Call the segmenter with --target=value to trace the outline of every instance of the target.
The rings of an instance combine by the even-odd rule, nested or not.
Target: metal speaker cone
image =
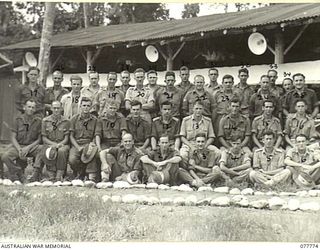
[[[25,59],[27,63],[30,67],[36,67],[37,65],[37,60],[33,53],[29,52],[26,52],[25,57]]]
[[[147,58],[150,62],[156,62],[159,58],[159,53],[157,49],[152,45],[150,45],[146,47],[145,54]]]
[[[256,55],[260,55],[264,54],[267,48],[267,42],[265,38],[261,33],[255,32],[250,35],[248,39],[248,46],[251,52]]]

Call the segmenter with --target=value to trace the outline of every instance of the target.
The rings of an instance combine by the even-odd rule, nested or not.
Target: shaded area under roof
[[[190,35],[202,32],[215,32],[227,29],[227,30],[234,29],[234,30],[255,27],[305,20],[311,18],[320,17],[320,3],[307,3],[305,4],[279,4],[245,11],[222,14],[216,14],[186,19],[165,21],[160,21],[130,24],[126,24],[105,26],[94,27],[62,33],[53,36],[52,41],[52,48],[65,47],[80,47],[85,46],[108,45],[120,43],[137,42],[164,39],[171,39],[177,37]],[[0,50],[29,49],[35,49],[40,47],[40,39],[37,39],[14,44],[0,48]]]

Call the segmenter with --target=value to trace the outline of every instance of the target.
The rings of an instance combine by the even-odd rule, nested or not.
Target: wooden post
[[[167,65],[166,70],[169,71],[173,70],[173,52],[171,47],[170,44],[167,44],[167,60],[166,58]]]
[[[22,84],[25,84],[26,82],[26,72],[24,69],[22,72]],[[22,60],[22,64],[23,68],[26,67],[27,67],[26,58],[25,60],[25,55],[24,55]]]
[[[275,34],[275,52],[274,63],[277,64],[282,64],[284,61],[284,37],[283,32],[279,31],[278,30]]]

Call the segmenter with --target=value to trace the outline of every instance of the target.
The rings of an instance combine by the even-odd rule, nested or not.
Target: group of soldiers
[[[303,188],[312,188],[320,183],[320,159],[319,134],[316,128],[315,119],[319,111],[319,104],[315,91],[305,86],[305,75],[298,73],[289,78],[284,78],[281,86],[275,84],[278,74],[276,70],[271,69],[261,76],[258,86],[248,85],[249,72],[247,68],[241,68],[238,72],[239,83],[234,84],[235,80],[232,75],[223,75],[221,84],[218,84],[219,71],[215,67],[208,70],[210,82],[206,84],[203,75],[196,75],[191,84],[189,68],[182,66],[179,72],[180,82],[176,85],[176,74],[172,70],[165,73],[165,85],[157,85],[158,73],[153,70],[146,72],[140,67],[133,72],[135,85],[130,85],[131,80],[129,71],[120,72],[121,86],[117,87],[118,74],[112,71],[107,74],[107,84],[100,85],[99,73],[93,71],[88,73],[89,86],[82,88],[82,78],[78,75],[70,76],[71,92],[62,87],[63,74],[60,70],[52,73],[53,87],[45,88],[38,83],[39,69],[31,66],[27,73],[27,82],[16,89],[16,106],[19,112],[11,131],[11,143],[1,155],[1,170],[6,165],[13,182],[32,182],[42,180],[45,166],[46,178],[52,182],[77,179],[93,182],[126,181],[131,184],[144,183],[153,183],[174,185],[187,184],[193,187],[224,184],[231,185],[259,185],[270,187],[281,183],[296,185]],[[24,173],[28,157],[33,157],[33,174],[27,178]]]

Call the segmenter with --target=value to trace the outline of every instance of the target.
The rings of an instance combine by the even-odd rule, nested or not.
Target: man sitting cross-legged
[[[250,172],[250,179],[253,183],[257,183],[265,185],[271,187],[278,183],[287,181],[291,175],[290,170],[285,168],[284,161],[284,151],[275,147],[275,141],[276,135],[272,131],[268,130],[263,133],[263,141],[264,145],[262,148],[258,149],[254,152],[253,161],[253,168],[254,170]]]
[[[220,151],[217,149],[213,150],[209,150],[209,149],[205,147],[207,141],[207,137],[205,133],[200,133],[195,136],[195,140],[196,146],[194,150],[190,154],[189,160],[184,168],[179,168],[179,177],[182,182],[190,184],[191,186],[200,187],[206,184],[212,184],[215,180],[220,178],[221,172],[218,166],[220,158]]]
[[[102,182],[115,181],[122,180],[130,182],[128,178],[129,176],[132,182],[138,182],[140,178],[142,168],[141,164],[140,159],[143,154],[141,150],[140,150],[134,146],[134,140],[132,135],[127,133],[122,136],[121,146],[108,148],[100,152],[101,168],[101,174]]]
[[[143,164],[144,182],[154,182],[160,184],[166,184],[175,185],[179,166],[178,165],[181,160],[181,158],[178,151],[170,147],[169,136],[164,134],[160,136],[159,141],[159,147],[155,150],[152,151],[148,154],[141,157],[141,161]]]
[[[307,138],[305,134],[296,135],[295,142],[296,140],[295,147],[288,150],[285,158],[284,162],[288,167],[292,173],[293,179],[297,185],[303,188],[310,188],[314,186],[314,184],[319,184],[320,178],[320,156],[318,151],[315,151],[307,147],[308,142]],[[305,180],[307,177],[307,182],[300,181],[302,176]]]
[[[246,182],[249,176],[251,170],[251,160],[248,152],[245,151],[241,143],[241,138],[239,134],[238,136],[231,138],[230,143],[231,147],[226,150],[222,150],[220,164],[220,168],[223,173],[222,177],[224,178],[227,184],[234,184],[234,182],[241,183]]]

